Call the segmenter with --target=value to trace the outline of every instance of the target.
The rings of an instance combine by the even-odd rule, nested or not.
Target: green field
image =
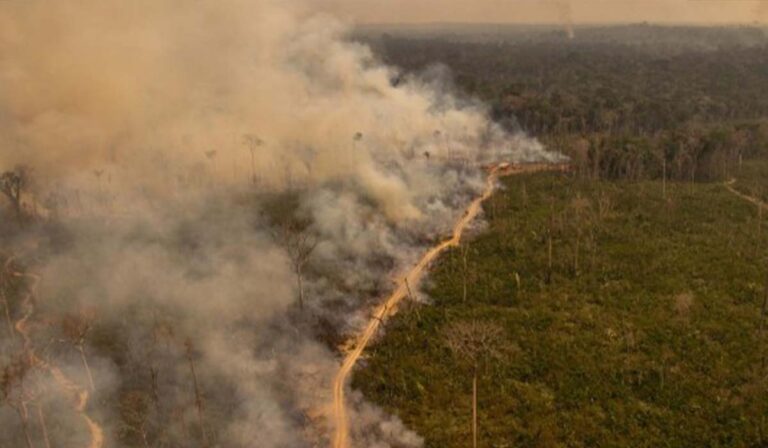
[[[498,342],[498,355],[481,370],[479,384],[479,447],[617,446],[670,447],[754,447],[768,444],[768,368],[760,315],[766,288],[768,226],[759,221],[756,207],[728,192],[721,184],[668,183],[665,200],[661,182],[622,183],[579,180],[557,174],[538,174],[505,178],[502,189],[485,206],[488,227],[461,249],[457,249],[440,258],[426,287],[431,304],[409,304],[390,323],[355,376],[352,386],[395,415],[425,438],[427,448],[471,447],[471,371],[446,347],[446,328],[457,322],[491,322],[503,327],[504,340]],[[737,187],[746,191],[762,183],[765,166],[750,165]]]

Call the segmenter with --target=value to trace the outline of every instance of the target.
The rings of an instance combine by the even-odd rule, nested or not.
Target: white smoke
[[[345,28],[331,17],[311,15],[305,5],[265,0],[139,0],[128,2],[118,0],[0,1],[0,169],[24,164],[35,170],[35,201],[48,207],[57,224],[25,236],[29,267],[43,276],[35,314],[54,322],[64,314],[93,313],[98,330],[88,338],[97,391],[89,406],[112,447],[138,436],[137,423],[119,404],[131,397],[144,401],[145,434],[159,445],[243,447],[303,447],[327,443],[329,432],[330,383],[338,363],[330,348],[316,340],[318,322],[349,331],[365,316],[365,305],[390,286],[388,277],[409,264],[426,244],[446,230],[463,205],[482,188],[481,163],[503,159],[509,161],[556,160],[532,139],[509,135],[488,120],[482,105],[457,99],[434,84],[411,76],[396,84],[397,70],[378,64],[368,48],[345,40]],[[308,219],[318,243],[307,273],[308,310],[297,312],[295,279],[286,250],[275,243],[259,196],[289,191],[298,196],[297,212]],[[419,446],[422,439],[356,395],[352,412],[355,446]],[[69,345],[57,341],[48,356],[82,383],[82,368]],[[60,424],[51,436],[59,446],[85,437],[83,426]],[[205,410],[200,418],[192,391],[189,355],[195,363]],[[58,336],[55,322],[37,329],[36,343]],[[0,414],[4,428],[19,428],[18,418],[6,407]],[[19,430],[0,434],[0,446],[20,444]],[[2,356],[7,359],[17,352],[13,341],[3,340]],[[5,241],[17,250],[20,239]]]

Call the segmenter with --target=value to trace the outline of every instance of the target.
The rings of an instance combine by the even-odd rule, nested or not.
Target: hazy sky
[[[647,21],[651,22],[746,23],[757,21],[768,22],[768,0],[544,0],[313,0],[320,9],[325,9],[357,22],[496,22],[549,23],[567,21],[569,16],[574,23],[619,22],[630,22]]]

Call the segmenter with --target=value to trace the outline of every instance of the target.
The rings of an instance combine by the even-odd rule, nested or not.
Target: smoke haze
[[[552,7],[553,2],[544,0],[389,0],[385,1],[365,0],[318,0],[315,4],[318,9],[335,12],[355,21],[370,23],[423,23],[446,22],[472,23],[476,22],[495,23],[562,23],[562,9]],[[756,9],[765,11],[764,0],[569,0],[567,3],[573,11],[573,22],[579,24],[612,23],[633,23],[646,21],[656,23],[696,23],[701,24],[766,22],[765,14],[757,14]],[[558,1],[554,3],[562,4],[567,2]]]
[[[21,164],[31,168],[36,182],[26,204],[55,220],[55,233],[48,227],[3,240],[4,252],[13,253],[42,278],[34,305],[33,343],[76,384],[89,384],[76,349],[62,341],[63,316],[94,322],[85,345],[95,386],[87,411],[102,426],[108,447],[147,437],[159,446],[300,447],[328,443],[332,377],[339,361],[329,345],[318,340],[325,325],[341,333],[356,328],[365,317],[366,304],[391,287],[389,278],[409,265],[428,242],[447,230],[463,205],[482,188],[484,161],[558,160],[535,141],[490,123],[482,105],[451,93],[444,75],[415,77],[378,64],[367,47],[345,40],[345,26],[301,3],[235,0],[139,0],[128,2],[116,0],[0,1],[0,166],[5,170]],[[306,271],[306,310],[297,310],[295,265],[269,212],[268,197],[296,204],[290,213],[307,221],[316,247]],[[358,395],[352,397],[353,441],[360,447],[419,447],[421,439]],[[42,371],[34,389],[53,391],[43,404],[56,446],[87,446],[88,431],[72,413],[67,398]],[[0,446],[21,446],[22,436],[17,414],[5,406],[0,413],[3,429]],[[0,347],[3,363],[18,355],[18,340],[5,336]],[[16,306],[15,319],[31,308]]]

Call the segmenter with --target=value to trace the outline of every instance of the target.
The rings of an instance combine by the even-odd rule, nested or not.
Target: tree
[[[471,321],[459,321],[448,326],[444,331],[444,340],[446,345],[458,360],[472,371],[472,426],[473,448],[477,448],[477,404],[478,376],[483,368],[491,361],[500,357],[502,352],[501,343],[505,335],[503,328],[493,322],[482,322],[475,320]]]
[[[574,253],[574,263],[573,267],[574,271],[574,275],[578,276],[580,267],[579,263],[581,246],[584,229],[587,223],[590,206],[590,202],[579,193],[577,195],[571,202],[570,207],[573,212],[573,224],[575,228],[576,234]]]
[[[85,313],[78,315],[66,315],[62,321],[62,331],[64,335],[75,347],[79,352],[83,366],[87,374],[91,391],[95,391],[95,385],[94,381],[85,352],[85,345],[86,339],[92,327],[93,317]]]
[[[760,346],[761,354],[761,371],[765,369],[766,363],[766,351],[764,345],[765,334],[766,326],[766,320],[768,317],[768,274],[766,274],[765,284],[763,294],[761,309],[760,314],[759,331],[759,335],[758,337]]]
[[[189,337],[185,342],[185,353],[188,362],[193,383],[193,388],[195,400],[195,406],[197,411],[199,428],[201,435],[204,447],[209,447],[210,445],[204,419],[204,404],[202,394],[200,389],[194,361],[194,345]]]
[[[292,268],[297,280],[299,308],[303,310],[305,297],[304,286],[304,268],[314,250],[319,242],[316,236],[311,230],[308,224],[302,220],[290,219],[282,223],[278,231],[278,238],[280,242],[285,249],[290,259]]]
[[[9,295],[12,288],[11,281],[11,276],[7,265],[12,261],[13,257],[9,257],[4,264],[5,265],[0,273],[0,300],[2,301],[4,309],[4,315],[9,336],[12,340],[15,336],[15,332],[11,316]]]
[[[261,138],[256,135],[252,134],[246,134],[243,138],[243,142],[247,147],[250,152],[251,158],[252,178],[252,182],[255,186],[257,182],[256,172],[255,159],[255,151],[265,143]]]
[[[461,244],[460,249],[462,260],[462,281],[463,291],[462,298],[463,302],[467,302],[468,290],[468,286],[469,268],[468,264],[469,246],[468,244]]]
[[[28,183],[28,170],[24,167],[18,167],[13,171],[8,171],[0,174],[0,190],[7,198],[10,202],[19,223],[23,221],[23,214],[21,198],[22,194]]]
[[[33,448],[29,425],[29,410],[28,405],[34,398],[27,386],[25,381],[32,367],[30,358],[25,355],[20,355],[4,368],[0,380],[0,392],[4,402],[16,411],[21,422],[21,427],[27,448]]]
[[[212,177],[216,177],[217,173],[217,169],[216,158],[218,151],[214,150],[209,150],[211,151],[205,151],[204,154],[211,164],[212,166]]]
[[[144,448],[149,448],[148,433],[149,420],[150,412],[149,399],[144,392],[137,390],[132,390],[121,396],[119,406],[122,419],[125,425],[124,431],[138,437],[141,443]]]

